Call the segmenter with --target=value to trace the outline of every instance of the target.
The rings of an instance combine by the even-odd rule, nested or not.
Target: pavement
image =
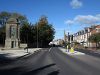
[[[91,49],[88,51],[94,51],[92,52],[100,54],[100,49],[96,50]]]
[[[67,49],[60,47],[58,48],[64,53],[70,55],[85,55],[85,53],[78,51],[71,52],[69,51],[68,53]]]
[[[10,50],[1,50],[0,48],[0,55],[5,55],[5,57],[11,58],[15,58],[22,57],[23,56],[32,54],[37,51],[41,49],[42,48],[29,48],[27,53],[27,50],[22,49]]]
[[[100,50],[95,50],[97,51],[93,51],[96,53],[100,54]]]

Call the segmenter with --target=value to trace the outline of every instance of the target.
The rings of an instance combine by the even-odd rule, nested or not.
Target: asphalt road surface
[[[98,57],[97,57],[90,55],[87,54],[83,55],[71,55],[73,56],[65,54],[56,47],[51,47],[53,48],[46,48],[34,53],[34,54],[31,55],[27,57],[24,57],[16,59],[7,59],[8,62],[7,63],[5,59],[5,62],[0,62],[0,75],[100,75],[100,58]]]

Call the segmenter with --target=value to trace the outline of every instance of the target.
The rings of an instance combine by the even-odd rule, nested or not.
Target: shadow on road
[[[2,64],[7,64],[15,60],[8,57],[6,56],[9,56],[9,53],[6,54],[0,54],[0,66],[4,65]]]
[[[41,71],[52,66],[57,65],[55,64],[50,64],[45,66],[44,66],[37,69],[31,71],[24,74],[22,75],[35,75]],[[47,75],[57,75],[58,73],[58,71],[55,71],[49,74]]]
[[[49,75],[58,75],[59,74],[59,70],[55,71],[54,71],[48,74]]]

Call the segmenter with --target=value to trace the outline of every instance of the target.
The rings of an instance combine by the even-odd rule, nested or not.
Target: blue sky
[[[68,30],[70,33],[74,33],[82,29],[86,26],[90,26],[92,24],[99,24],[100,22],[100,0],[0,0],[0,12],[3,11],[13,12],[17,12],[22,14],[26,16],[30,22],[34,23],[37,22],[41,15],[46,15],[48,17],[49,23],[53,24],[53,25],[56,30],[55,39],[62,38],[63,38],[64,30],[65,30],[67,34]]]

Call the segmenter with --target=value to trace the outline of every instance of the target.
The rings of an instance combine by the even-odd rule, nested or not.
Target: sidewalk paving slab
[[[31,54],[32,54],[36,51],[40,50],[42,48],[29,48],[27,53],[27,50],[22,49],[16,50],[0,50],[0,54],[7,54],[6,57],[12,58],[16,58],[24,56]]]

